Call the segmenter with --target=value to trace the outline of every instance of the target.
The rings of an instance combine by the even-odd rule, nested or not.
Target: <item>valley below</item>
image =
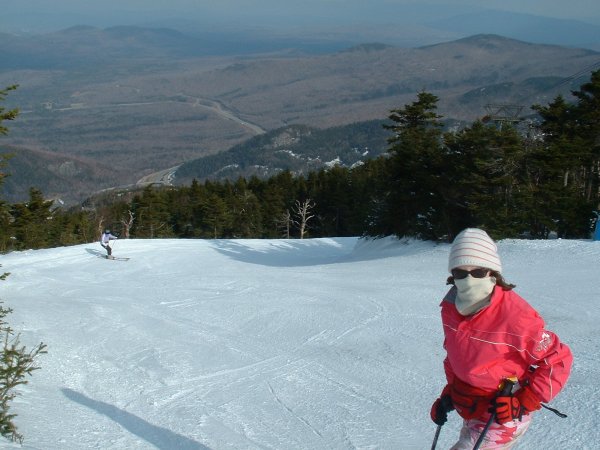
[[[324,129],[375,120],[385,121],[390,112],[415,100],[418,92],[427,91],[439,97],[439,114],[457,123],[468,123],[487,115],[490,105],[521,105],[521,119],[532,117],[531,104],[546,104],[560,94],[568,98],[600,63],[600,53],[591,50],[527,43],[492,35],[479,35],[451,42],[411,49],[378,44],[365,44],[334,53],[306,56],[283,51],[267,54],[222,57],[169,55],[155,43],[146,45],[141,55],[111,56],[110,48],[80,48],[81,59],[54,59],[45,65],[27,63],[28,55],[25,50],[20,63],[0,70],[0,86],[20,85],[5,99],[5,108],[18,108],[21,114],[9,124],[9,134],[0,141],[4,149],[15,155],[9,163],[8,171],[12,174],[5,196],[12,201],[25,199],[32,182],[50,198],[59,198],[67,204],[80,202],[96,191],[110,187],[158,183],[177,184],[177,169],[181,164],[220,153],[259,135],[293,125],[305,125]],[[67,43],[83,42],[88,29],[72,30]]]

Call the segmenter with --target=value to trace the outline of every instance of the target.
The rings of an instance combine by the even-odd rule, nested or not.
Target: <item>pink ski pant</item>
[[[516,420],[503,425],[498,424],[494,421],[490,426],[480,447],[480,450],[507,450],[511,449],[519,442],[531,423],[531,415],[524,415],[521,421]],[[459,439],[450,450],[472,450],[489,418],[489,416],[479,419],[464,420]]]

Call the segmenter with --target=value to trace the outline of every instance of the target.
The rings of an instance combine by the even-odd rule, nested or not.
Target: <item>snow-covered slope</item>
[[[104,449],[429,449],[436,429],[429,417],[430,406],[444,384],[442,337],[438,305],[444,293],[449,245],[390,239],[366,241],[350,238],[305,240],[117,240],[114,254],[132,257],[127,262],[102,259],[98,243],[1,255],[0,263],[11,275],[0,286],[0,298],[15,311],[8,319],[28,347],[44,341],[50,350],[14,405],[19,429],[25,436],[24,449],[63,450]],[[600,242],[556,240],[548,241],[505,240],[498,243],[507,279],[544,316],[548,324],[572,349],[576,358],[570,383],[551,405],[570,415],[566,420],[545,411],[538,413],[521,449],[599,449],[600,385],[598,325],[600,318]],[[455,413],[441,433],[438,449],[448,448],[456,440],[460,423]]]

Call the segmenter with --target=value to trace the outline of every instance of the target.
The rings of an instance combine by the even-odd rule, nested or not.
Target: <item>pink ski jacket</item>
[[[461,316],[455,307],[456,287],[449,290],[441,304],[441,313],[445,338],[444,346],[448,354],[443,364],[448,382],[451,386],[456,378],[472,386],[494,393],[503,379],[513,376],[517,377],[521,385],[527,382],[540,401],[547,402],[554,398],[564,386],[569,376],[573,358],[569,347],[562,343],[554,333],[545,329],[544,321],[536,311],[515,292],[496,286],[493,291],[490,304],[472,316]]]

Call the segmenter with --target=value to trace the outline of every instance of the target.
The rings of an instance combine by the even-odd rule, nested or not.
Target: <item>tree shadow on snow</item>
[[[266,240],[258,247],[255,242],[248,246],[243,240],[213,240],[213,247],[221,253],[231,258],[247,263],[278,267],[301,267],[367,261],[433,252],[443,251],[443,247],[431,242],[424,242],[408,239],[399,239],[392,237],[383,238],[362,238],[357,240],[352,238],[332,238],[297,240],[292,239],[272,240]]]
[[[210,450],[209,448],[189,438],[171,431],[165,428],[154,425],[128,412],[107,403],[92,399],[80,393],[68,388],[63,388],[62,391],[67,398],[106,416],[117,423],[125,429],[160,449],[167,450],[177,449],[186,450]]]
[[[314,240],[270,240],[264,241],[264,245],[258,247],[254,245],[246,245],[243,240],[215,240],[213,246],[217,251],[233,259],[248,263],[274,267],[298,267],[333,264],[342,262],[352,250],[341,241],[336,244],[335,239],[331,239],[331,245],[327,245]]]

